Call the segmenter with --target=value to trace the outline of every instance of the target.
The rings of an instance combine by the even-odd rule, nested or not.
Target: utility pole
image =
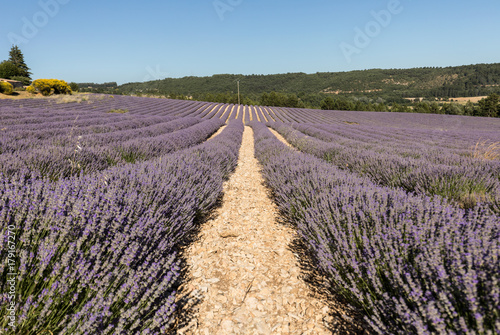
[[[238,105],[240,105],[240,95],[239,82],[241,81],[237,80],[238,97]]]

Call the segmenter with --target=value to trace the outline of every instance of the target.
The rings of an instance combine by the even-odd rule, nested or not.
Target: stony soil
[[[254,157],[253,131],[247,126],[243,138],[238,165],[230,180],[225,183],[222,204],[212,219],[203,226],[198,240],[187,249],[185,255],[188,265],[189,280],[181,288],[180,301],[190,301],[192,310],[190,320],[184,320],[177,329],[177,334],[330,334],[332,318],[328,304],[303,281],[300,265],[290,246],[296,238],[295,232],[290,228],[277,222],[278,215],[276,207],[270,198],[260,173],[258,161]]]

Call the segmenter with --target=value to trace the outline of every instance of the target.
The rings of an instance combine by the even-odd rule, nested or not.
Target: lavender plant
[[[315,127],[294,124],[294,127],[280,123],[270,123],[270,125],[283,135],[289,142],[300,150],[314,155],[334,164],[340,168],[368,177],[375,182],[381,185],[402,188],[409,192],[414,192],[432,196],[439,195],[456,202],[465,208],[472,208],[478,203],[490,203],[494,209],[499,206],[496,200],[500,191],[500,162],[476,160],[472,157],[467,157],[443,154],[431,155],[425,149],[410,151],[417,157],[409,157],[403,154],[398,154],[394,147],[386,143],[382,151],[372,147],[356,145],[351,141],[346,143],[326,142],[306,135],[298,130],[302,130],[308,134],[327,137],[328,133],[315,131]]]
[[[111,168],[103,172],[51,182],[44,178],[22,175],[12,178],[0,177],[0,217],[3,223],[0,237],[5,243],[7,237],[6,230],[8,226],[15,226],[18,255],[16,297],[18,322],[16,332],[9,328],[5,319],[0,320],[1,330],[7,334],[36,334],[42,330],[65,334],[163,334],[173,321],[177,306],[174,302],[179,279],[180,260],[178,249],[184,238],[198,225],[196,219],[205,214],[214,205],[222,190],[222,182],[235,167],[243,129],[241,122],[233,120],[219,136],[205,143],[140,163]],[[7,251],[3,242],[0,251],[0,289],[5,293],[7,273],[6,263]],[[3,294],[0,313],[5,314],[8,298]]]
[[[263,123],[251,123],[255,133],[256,156],[263,166],[263,173],[281,211],[296,227],[301,237],[314,256],[316,265],[329,279],[331,293],[340,295],[365,314],[373,330],[382,334],[458,334],[494,333],[500,331],[500,292],[499,288],[500,270],[500,229],[498,217],[487,208],[479,206],[468,212],[450,205],[444,198],[412,195],[402,190],[377,186],[369,180],[339,169],[311,155],[292,151],[276,139]]]
[[[102,170],[118,164],[133,163],[137,161],[146,160],[197,144],[205,140],[222,125],[223,121],[216,119],[203,121],[193,118],[185,118],[174,120],[170,126],[163,125],[164,130],[169,128],[173,131],[149,137],[147,132],[137,131],[138,138],[133,138],[122,142],[120,139],[124,139],[123,133],[116,136],[105,134],[101,136],[95,136],[89,135],[84,137],[91,143],[83,143],[83,137],[78,145],[79,149],[75,150],[76,144],[67,146],[53,145],[23,152],[4,153],[0,158],[0,171],[7,175],[26,170],[37,172],[54,180],[79,173],[88,173]],[[129,133],[124,136],[134,136]]]

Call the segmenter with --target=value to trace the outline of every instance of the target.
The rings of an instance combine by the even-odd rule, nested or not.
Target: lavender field
[[[0,100],[0,252],[1,316],[0,331],[4,334],[38,334],[44,329],[56,334],[160,334],[171,330],[181,307],[175,304],[177,289],[184,279],[182,250],[215,207],[223,192],[223,183],[236,167],[245,124],[253,128],[256,156],[262,165],[262,173],[284,220],[293,225],[312,258],[314,268],[326,278],[324,290],[334,299],[340,299],[364,316],[370,332],[384,334],[500,334],[500,154],[494,145],[500,142],[500,119],[458,116],[369,112],[328,111],[225,104],[106,95],[88,95],[84,100],[64,103],[54,100]],[[270,129],[278,131],[293,148],[279,141]],[[9,322],[18,326],[14,333]]]

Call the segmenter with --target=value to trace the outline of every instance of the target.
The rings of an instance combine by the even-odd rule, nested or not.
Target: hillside
[[[236,93],[236,80],[240,80],[241,94],[255,100],[261,95],[272,91],[302,95],[333,95],[376,98],[380,97],[389,101],[396,101],[408,97],[447,98],[470,96],[483,96],[500,92],[500,63],[439,68],[435,67],[404,69],[375,69],[359,71],[314,73],[316,74],[294,73],[267,75],[240,75],[222,74],[209,77],[197,77],[169,78],[141,83],[128,83],[114,88],[120,92],[126,94],[136,93],[179,94],[196,97],[206,94]]]

